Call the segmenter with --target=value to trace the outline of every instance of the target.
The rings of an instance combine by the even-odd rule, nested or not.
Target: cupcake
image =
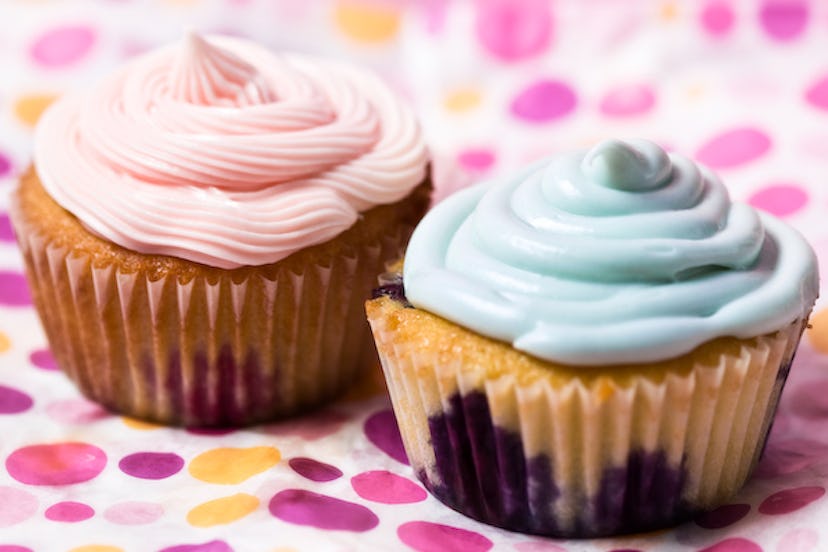
[[[329,400],[353,382],[375,354],[363,307],[380,269],[399,255],[428,203],[427,154],[415,116],[378,78],[356,68],[303,55],[276,54],[242,39],[189,35],[181,43],[135,59],[83,95],[61,99],[44,114],[36,130],[33,164],[13,197],[12,220],[24,258],[34,301],[58,364],[86,396],[124,415],[165,423],[200,426],[249,424],[291,415]]]
[[[798,343],[818,291],[815,254],[800,235],[777,219],[730,200],[718,177],[684,157],[666,153],[650,142],[609,140],[582,151],[545,160],[505,180],[481,184],[455,194],[429,212],[415,230],[405,256],[402,275],[388,274],[366,307],[408,457],[419,478],[437,499],[472,518],[515,531],[563,537],[594,537],[659,529],[720,505],[740,490],[760,456]]]

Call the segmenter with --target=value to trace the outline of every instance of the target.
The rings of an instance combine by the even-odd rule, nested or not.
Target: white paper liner
[[[65,247],[54,245],[30,228],[18,232],[35,303],[57,362],[86,396],[114,410],[138,418],[180,425],[241,425],[283,417],[314,406],[343,391],[375,357],[374,344],[364,317],[363,303],[387,263],[399,257],[412,229],[398,224],[377,243],[351,247],[340,256],[296,272],[281,267],[274,279],[255,274],[236,282],[229,273],[214,281],[201,276],[182,283],[173,275],[153,281],[147,272],[123,273],[111,264],[98,265],[87,255],[77,255]]]
[[[548,533],[569,536],[593,536],[605,533],[595,515],[595,498],[607,469],[624,468],[633,453],[661,454],[671,468],[686,474],[679,499],[684,512],[710,509],[724,502],[741,488],[760,456],[787,372],[778,377],[791,361],[802,330],[801,321],[773,335],[758,338],[754,347],[743,346],[738,356],[723,355],[715,366],[696,365],[688,374],[669,373],[659,381],[641,376],[622,386],[606,376],[587,383],[579,378],[558,387],[542,378],[530,384],[520,384],[514,376],[486,379],[484,369],[462,365],[445,352],[420,344],[402,342],[383,317],[369,318],[408,457],[415,471],[433,484],[441,484],[428,419],[449,412],[453,398],[482,392],[487,399],[492,425],[519,435],[525,459],[548,456],[560,495],[549,507],[554,510],[555,524]],[[486,518],[478,512],[472,516],[501,526],[503,522]],[[478,473],[482,485],[489,474]],[[596,522],[596,533],[590,534],[591,522]]]

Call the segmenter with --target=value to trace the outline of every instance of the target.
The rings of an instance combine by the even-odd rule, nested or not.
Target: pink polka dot
[[[334,466],[310,458],[302,457],[297,457],[289,460],[289,466],[298,474],[310,480],[318,482],[325,482],[337,479],[343,475],[343,472]]]
[[[372,529],[378,525],[379,519],[373,512],[361,505],[349,502],[332,497],[300,489],[287,489],[276,494],[269,502],[269,510],[273,516],[283,521],[294,524],[314,527],[327,530],[341,530],[355,532],[364,532]]]
[[[779,41],[788,41],[797,37],[806,27],[809,16],[808,4],[801,0],[766,0],[760,9],[759,16],[761,25],[767,34],[772,38]]]
[[[530,123],[546,123],[565,116],[575,109],[577,101],[575,93],[567,84],[559,80],[543,79],[533,83],[518,93],[511,103],[511,112],[516,117]]]
[[[807,204],[809,199],[807,191],[802,187],[795,184],[774,184],[761,189],[751,195],[748,201],[753,206],[780,217],[792,215],[801,209]]]
[[[120,525],[143,525],[152,523],[160,518],[164,513],[163,507],[159,504],[145,502],[131,501],[117,504],[110,506],[104,513],[104,518],[112,523]]]
[[[86,504],[78,502],[68,501],[57,503],[47,508],[44,515],[49,520],[61,522],[77,522],[86,520],[94,516],[94,509]]]
[[[828,110],[828,75],[824,75],[813,83],[805,92],[805,100],[811,105],[822,110]]]
[[[457,157],[458,163],[464,168],[472,172],[483,172],[489,169],[494,163],[496,158],[494,152],[488,149],[480,148],[472,148],[460,152]]]
[[[825,493],[825,489],[820,486],[807,486],[783,490],[769,496],[759,505],[758,510],[760,513],[768,515],[780,515],[789,513],[800,509],[821,498]]]
[[[80,25],[70,25],[53,28],[40,35],[33,43],[30,49],[30,55],[35,62],[44,67],[63,67],[77,62],[87,55],[93,46],[96,39],[95,31],[91,27]]]
[[[0,414],[15,414],[27,411],[33,406],[33,400],[28,394],[8,386],[0,385]]]
[[[402,463],[408,465],[409,463],[394,415],[390,409],[386,409],[375,413],[368,418],[365,423],[363,429],[368,440],[389,456]]]
[[[65,485],[83,482],[94,478],[104,469],[107,459],[105,453],[94,445],[78,442],[66,442],[62,443],[33,445],[20,448],[11,453],[6,460],[6,470],[16,480],[29,485]]]
[[[734,167],[753,161],[762,156],[770,150],[772,142],[769,136],[761,130],[751,127],[740,127],[728,130],[716,135],[703,145],[696,153],[696,158],[700,161],[715,169],[722,169]]]
[[[27,547],[15,545],[0,545],[0,552],[34,552],[33,550]]]
[[[717,37],[726,35],[733,27],[735,16],[728,2],[720,0],[712,0],[705,5],[700,14],[700,21],[703,29],[713,36]]]
[[[776,552],[810,552],[814,550],[819,542],[819,535],[814,529],[808,528],[799,528],[788,531],[779,541],[776,548]]]
[[[478,533],[446,525],[423,521],[413,521],[402,524],[397,530],[397,535],[403,543],[419,552],[483,552],[489,550],[493,547],[492,541]]]
[[[185,462],[183,458],[176,454],[172,453],[148,452],[138,452],[126,456],[119,461],[119,468],[125,473],[131,476],[142,479],[155,480],[164,479],[176,474],[183,468]]]
[[[188,544],[176,545],[162,549],[158,552],[233,552],[233,550],[225,541],[219,540],[213,540],[208,542],[197,544]]]
[[[407,478],[382,470],[364,472],[355,476],[351,480],[351,484],[356,493],[364,499],[387,504],[398,504],[419,502],[426,499],[428,493],[420,486]]]
[[[31,298],[25,278],[22,274],[16,272],[0,271],[0,306],[9,306],[13,307],[20,306],[27,306],[31,304]]]
[[[36,497],[27,491],[7,486],[0,486],[0,528],[7,527],[18,524],[30,518],[36,513],[38,506],[38,501]]]
[[[719,507],[714,510],[704,513],[696,517],[695,522],[701,527],[708,529],[717,529],[729,526],[737,522],[746,516],[750,510],[750,504],[728,504]]]
[[[86,399],[80,398],[76,399],[68,399],[52,402],[46,408],[46,412],[52,419],[61,423],[74,425],[87,424],[110,417],[112,415],[101,407],[101,406]]]
[[[828,453],[828,445],[813,440],[797,439],[789,439],[782,441],[771,438],[754,473],[756,478],[771,478],[798,472],[809,467],[822,460]],[[791,404],[797,405],[798,401],[792,399]]]
[[[495,57],[504,61],[516,61],[540,54],[548,48],[552,33],[552,16],[549,3],[545,0],[478,0],[477,5],[476,31],[478,39],[484,48]]]
[[[792,393],[794,399],[791,403],[793,412],[797,415],[806,418],[818,420],[828,418],[828,380],[823,379],[810,382],[806,385],[802,385],[795,388]]]
[[[39,368],[46,370],[58,370],[59,368],[54,358],[49,349],[39,349],[30,353],[29,358],[30,362]]]
[[[610,90],[601,101],[598,109],[604,114],[611,117],[623,117],[641,115],[651,110],[655,103],[655,94],[651,87],[644,84],[620,86]]]
[[[761,546],[751,540],[744,538],[737,537],[735,538],[727,538],[709,547],[703,549],[698,552],[763,552]]]

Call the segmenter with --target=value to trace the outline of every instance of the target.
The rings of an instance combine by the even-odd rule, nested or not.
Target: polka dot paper
[[[401,550],[440,551],[592,552],[597,551],[815,552],[828,549],[828,295],[825,285],[792,371],[763,457],[748,485],[729,503],[671,530],[597,540],[556,540],[512,533],[475,522],[445,507],[427,493],[410,469],[378,367],[335,403],[302,417],[245,429],[177,429],[118,416],[83,398],[58,370],[33,308],[7,211],[9,193],[31,160],[32,130],[43,110],[61,94],[81,90],[128,58],[180,38],[186,28],[251,37],[273,49],[298,50],[347,60],[372,68],[417,108],[432,152],[437,200],[480,179],[503,174],[544,155],[583,146],[608,136],[641,136],[706,163],[721,175],[733,197],[782,218],[802,232],[817,251],[823,274],[828,274],[828,63],[828,4],[815,0],[583,2],[572,0],[321,0],[313,3],[288,0],[80,0],[72,3],[16,0],[0,6],[0,322],[0,552],[24,551],[122,552],[150,550],[172,552]]]

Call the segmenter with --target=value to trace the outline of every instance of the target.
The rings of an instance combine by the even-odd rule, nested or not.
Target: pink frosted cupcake
[[[50,108],[37,127],[34,164],[15,195],[12,215],[37,308],[58,363],[85,395],[120,413],[163,422],[192,425],[246,424],[293,414],[334,397],[355,379],[374,351],[360,306],[386,262],[397,257],[428,204],[427,154],[415,116],[376,77],[352,67],[305,56],[276,54],[240,38],[190,36],[179,44],[137,58],[81,96],[63,98]]]

